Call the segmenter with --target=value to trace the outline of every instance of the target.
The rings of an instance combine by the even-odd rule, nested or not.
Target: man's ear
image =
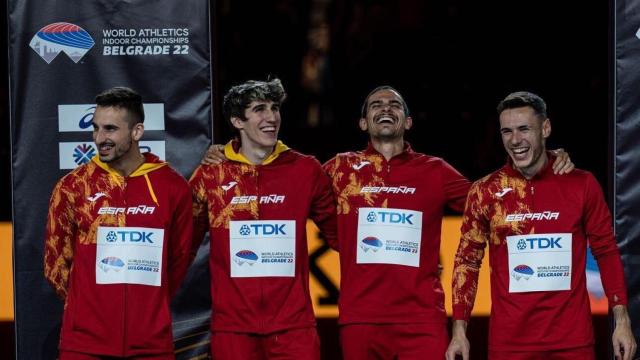
[[[551,133],[551,126],[550,121],[548,118],[544,120],[542,124],[542,130],[543,138],[545,138],[545,139],[549,137]]]
[[[404,128],[406,130],[412,129],[411,128],[413,124],[413,121],[411,117],[409,115],[407,118],[406,116]]]
[[[233,126],[237,129],[240,130],[244,128],[244,121],[238,117],[231,117],[230,121]]]
[[[144,124],[142,123],[137,123],[133,126],[132,131],[132,137],[134,141],[138,141],[142,138],[144,131]]]
[[[360,118],[359,122],[359,126],[363,132],[368,130],[368,126],[366,118]]]

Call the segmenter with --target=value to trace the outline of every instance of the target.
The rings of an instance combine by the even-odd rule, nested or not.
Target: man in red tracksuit
[[[319,359],[320,346],[309,291],[309,271],[306,228],[307,218],[314,220],[329,241],[335,242],[336,232],[335,204],[329,179],[316,159],[290,149],[277,139],[281,121],[279,109],[286,95],[279,79],[266,82],[252,81],[231,88],[224,99],[224,114],[239,134],[239,140],[230,141],[225,147],[224,152],[229,161],[216,165],[203,165],[197,168],[190,181],[193,193],[195,222],[194,241],[200,242],[206,231],[210,234],[210,263],[212,306],[212,329],[211,351],[214,359]]]
[[[469,345],[465,332],[475,298],[479,269],[486,244],[490,246],[491,284],[492,306],[489,337],[489,358],[494,360],[509,359],[513,360],[594,359],[592,322],[585,277],[586,248],[588,243],[598,263],[603,283],[616,323],[612,340],[616,357],[625,360],[632,359],[636,348],[626,307],[627,297],[621,260],[612,230],[610,214],[598,183],[588,171],[576,170],[567,175],[557,176],[552,173],[550,163],[553,158],[545,149],[545,140],[550,134],[551,128],[544,101],[535,94],[519,92],[508,95],[498,106],[503,144],[510,158],[503,168],[474,183],[469,193],[463,220],[461,241],[456,255],[453,280],[454,328],[446,359],[453,360],[458,353],[468,360]]]
[[[61,360],[117,358],[157,360],[174,359],[173,342],[169,304],[188,268],[192,231],[191,197],[188,185],[183,177],[152,153],[141,154],[138,145],[144,130],[144,115],[141,97],[130,89],[120,87],[108,90],[96,97],[97,106],[93,120],[93,135],[99,154],[61,179],[53,190],[47,220],[44,255],[45,275],[65,304],[59,348]]]
[[[421,359],[431,353],[434,359],[445,352],[448,341],[443,291],[439,279],[439,260],[440,234],[443,211],[446,206],[458,211],[462,210],[470,182],[442,159],[414,152],[402,136],[413,125],[407,106],[398,92],[391,87],[380,87],[371,92],[364,103],[360,127],[370,135],[370,143],[364,151],[341,153],[323,166],[332,179],[337,200],[341,277],[339,305],[339,316],[341,343],[345,359],[391,358],[410,359]]]
[[[404,138],[404,132],[410,129],[413,121],[403,97],[396,90],[388,86],[375,88],[365,99],[359,124],[361,129],[369,134],[370,144],[364,151],[339,154],[323,166],[332,179],[338,207],[338,233],[341,270],[339,313],[341,344],[345,359],[392,358],[407,359],[443,359],[448,342],[444,297],[439,274],[439,254],[442,216],[445,207],[461,212],[470,185],[469,181],[442,159],[414,152]],[[557,165],[559,171],[570,170],[573,165],[566,161],[566,155]]]
[[[441,225],[444,207],[462,211],[470,182],[442,159],[414,152],[404,138],[404,132],[410,129],[413,121],[403,97],[395,90],[387,85],[373,90],[365,99],[359,126],[371,136],[369,146],[364,151],[339,154],[323,166],[331,178],[337,203],[339,243],[329,242],[340,254],[341,278],[339,305],[341,346],[345,359],[387,358],[422,359],[428,354],[435,359],[443,358],[448,342],[444,296],[440,280],[438,263]],[[223,159],[213,146],[203,161],[217,163]],[[559,171],[571,170],[572,166],[565,155],[557,165]]]

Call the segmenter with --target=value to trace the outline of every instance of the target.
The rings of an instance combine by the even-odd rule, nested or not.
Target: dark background
[[[281,78],[290,97],[282,110],[281,139],[290,146],[326,161],[337,152],[365,148],[367,139],[357,128],[360,107],[365,96],[374,87],[385,84],[397,87],[408,103],[415,124],[408,137],[415,150],[442,157],[473,180],[500,167],[506,158],[500,142],[495,106],[509,92],[529,89],[547,100],[553,131],[548,147],[565,147],[578,167],[592,171],[606,190],[611,186],[609,176],[612,54],[610,1],[468,1],[380,0],[364,1],[342,0],[222,0],[212,4],[212,47],[215,88],[214,131],[216,143],[226,142],[232,134],[220,114],[219,104],[222,94],[231,86],[249,79]],[[11,221],[11,196],[7,46],[7,18],[2,16],[0,39],[3,43],[0,63],[7,71],[0,71],[0,110],[2,115],[0,149],[0,221]],[[473,319],[471,325],[472,346],[481,359],[486,340],[486,319]],[[320,320],[320,330],[325,348],[335,349],[337,336],[334,320]],[[608,341],[606,318],[596,318],[599,359],[605,358]],[[1,349],[10,349],[12,324],[2,324]]]

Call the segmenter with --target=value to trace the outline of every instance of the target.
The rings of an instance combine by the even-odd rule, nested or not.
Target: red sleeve
[[[196,169],[189,182],[191,188],[192,200],[193,235],[190,258],[190,261],[193,261],[202,242],[206,233],[209,229],[208,208],[208,204],[206,188],[202,174],[204,170],[202,164]]]
[[[443,161],[442,181],[448,207],[457,212],[462,212],[465,206],[465,201],[471,185],[470,181],[449,164]]]
[[[76,228],[72,204],[77,193],[63,187],[64,178],[58,182],[52,193],[49,206],[45,234],[44,259],[44,273],[45,277],[53,287],[59,297],[66,300],[69,276],[74,254],[74,249],[73,244],[76,233]]]
[[[590,174],[588,174],[585,195],[585,205],[583,217],[584,221],[583,225],[593,254],[598,264],[603,285],[606,294],[609,302],[609,306],[622,305],[627,305],[627,297],[623,266],[621,260],[618,248],[613,233],[611,217],[600,186],[595,178]]]
[[[191,193],[189,187],[183,179],[179,179],[181,186],[174,186],[170,191],[175,192],[176,200],[174,207],[173,219],[170,227],[169,242],[169,248],[167,272],[169,281],[169,289],[170,297],[174,296],[186,274],[187,270],[192,259],[190,255],[192,246],[193,234],[192,210]]]
[[[467,204],[464,211],[461,229],[461,238],[455,258],[452,282],[453,310],[453,320],[469,320],[474,304],[477,291],[478,278],[481,264],[484,256],[484,251],[490,235],[490,226],[484,211],[485,206],[482,202],[483,197],[480,186],[476,182],[471,188],[468,195]]]
[[[332,249],[337,250],[338,246],[337,229],[337,220],[336,205],[330,177],[324,172],[319,163],[315,160],[317,167],[317,174],[315,178],[314,192],[311,208],[310,217],[319,228],[324,238]]]

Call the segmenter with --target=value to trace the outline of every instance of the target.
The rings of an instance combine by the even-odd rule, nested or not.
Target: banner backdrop
[[[613,181],[614,189],[614,225],[625,269],[629,298],[629,310],[636,341],[640,341],[640,276],[640,215],[640,142],[640,99],[637,94],[640,87],[640,0],[623,1],[617,0],[615,4],[615,39],[614,116],[615,120],[613,125],[614,157]]]
[[[211,138],[211,87],[209,4],[208,0],[138,0],[124,1],[102,0],[31,1],[8,0],[13,195],[14,259],[17,359],[52,359],[56,357],[62,304],[43,277],[43,236],[49,197],[56,181],[71,169],[88,161],[96,152],[92,139],[93,98],[102,90],[115,86],[130,86],[142,95],[146,111],[145,130],[141,148],[159,155],[186,177],[190,175]],[[182,292],[175,302],[175,328],[178,358],[190,358],[206,352],[209,309],[206,254],[198,254],[200,266],[192,270],[187,279],[191,293]]]

